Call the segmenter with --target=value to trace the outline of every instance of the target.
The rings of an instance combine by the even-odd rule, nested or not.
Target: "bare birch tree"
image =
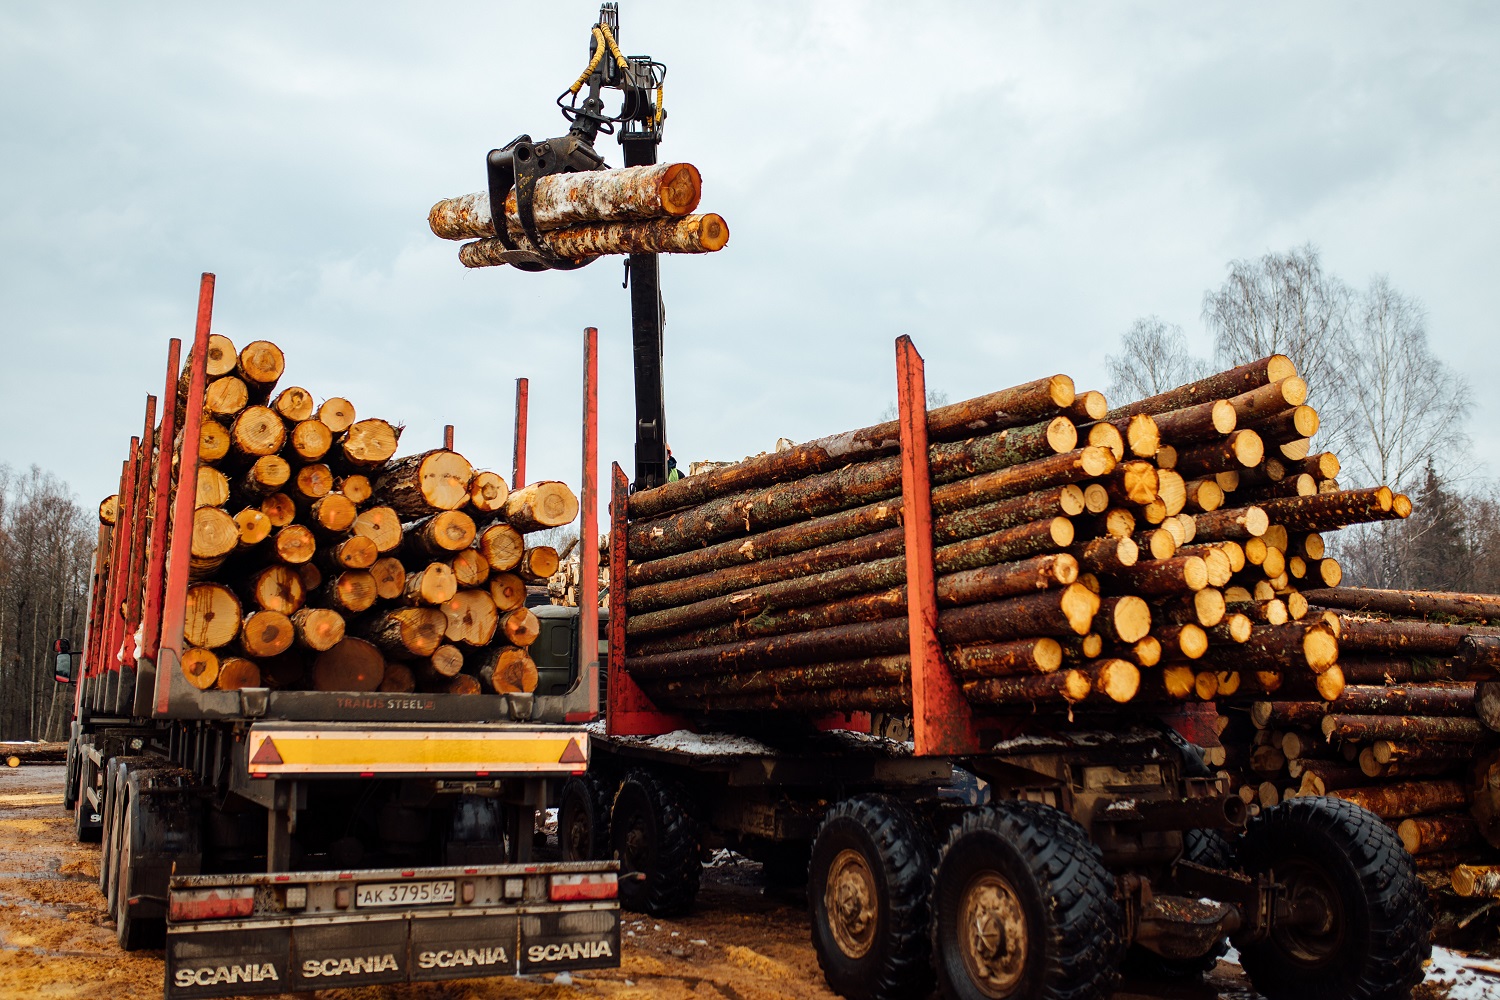
[[[1105,364],[1110,380],[1105,392],[1112,406],[1148,397],[1190,382],[1209,374],[1210,366],[1207,361],[1192,354],[1182,327],[1153,316],[1137,319],[1122,337],[1121,353],[1105,355]]]

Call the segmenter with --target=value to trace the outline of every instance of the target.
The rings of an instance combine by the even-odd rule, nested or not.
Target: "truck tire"
[[[75,836],[79,842],[96,842],[101,840],[102,828],[91,818],[97,814],[85,795],[85,790],[88,786],[92,776],[92,765],[81,749],[75,779],[75,806],[74,810]]]
[[[689,911],[697,895],[702,869],[701,825],[690,797],[679,783],[641,769],[627,773],[615,795],[610,819],[610,843],[613,855],[620,863],[619,899],[623,908],[656,916],[673,916]]]
[[[807,886],[813,941],[820,965],[831,990],[851,1000],[888,1000],[928,995],[932,981],[928,938],[930,881],[936,852],[929,837],[903,804],[885,795],[867,795],[841,801],[829,809],[813,841]]]
[[[1290,900],[1319,899],[1327,906],[1331,918],[1321,927],[1279,925],[1262,941],[1238,943],[1241,964],[1255,989],[1271,1000],[1388,1000],[1406,996],[1423,977],[1422,966],[1431,953],[1432,919],[1425,888],[1418,879],[1413,861],[1391,829],[1374,814],[1354,804],[1332,797],[1298,797],[1261,813],[1250,821],[1240,847],[1240,858],[1249,874],[1273,873]]]
[[[1112,995],[1124,950],[1124,916],[1116,895],[1116,883],[1084,829],[1058,809],[1027,801],[1012,801],[966,812],[949,837],[938,864],[932,898],[932,935],[934,962],[942,995],[967,1000],[1101,1000]]]
[[[560,794],[557,833],[563,861],[607,860],[610,856],[610,807],[612,790],[596,775],[586,773],[567,779]]]
[[[1200,978],[1215,968],[1218,962],[1229,950],[1230,942],[1226,936],[1220,939],[1208,952],[1196,959],[1180,960],[1167,958],[1140,946],[1132,946],[1127,954],[1124,968],[1130,975],[1159,980],[1182,980]],[[1183,860],[1188,861],[1221,871],[1235,869],[1236,861],[1233,842],[1220,831],[1207,829],[1185,830]]]
[[[63,802],[64,809],[70,811],[74,810],[77,804],[79,783],[78,779],[79,761],[78,741],[76,736],[70,738],[67,745],[65,779]]]
[[[153,919],[134,916],[129,905],[130,872],[142,838],[140,796],[134,792],[129,783],[122,781],[117,796],[119,803],[115,808],[120,820],[120,838],[115,851],[115,865],[113,914],[116,922],[117,940],[123,950],[128,951],[161,946],[165,932],[165,921],[159,918]]]
[[[124,761],[124,757],[116,756],[104,761],[100,812],[102,817],[99,886],[108,906],[113,911],[113,884],[115,868],[114,855],[118,839],[115,811],[118,773]]]

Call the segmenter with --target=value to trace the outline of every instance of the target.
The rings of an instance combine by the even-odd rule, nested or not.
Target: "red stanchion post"
[[[525,378],[518,378],[516,382],[515,405],[515,419],[513,441],[513,463],[511,489],[518,489],[525,485],[528,423],[529,381]]]

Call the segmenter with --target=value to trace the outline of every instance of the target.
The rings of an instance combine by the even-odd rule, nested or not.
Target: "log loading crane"
[[[661,301],[655,255],[629,257],[636,408],[635,478],[629,483],[617,465],[613,476],[610,609],[605,721],[595,724],[588,772],[568,779],[561,793],[559,837],[566,860],[618,860],[622,906],[656,915],[680,914],[692,906],[706,852],[725,845],[764,862],[767,881],[806,887],[815,949],[830,986],[843,997],[878,1000],[927,995],[935,981],[944,996],[996,1000],[1104,1000],[1126,958],[1172,976],[1201,974],[1234,942],[1257,989],[1273,1000],[1349,1000],[1400,996],[1420,978],[1430,924],[1409,857],[1375,816],[1337,799],[1299,799],[1270,811],[1246,829],[1246,806],[1216,779],[1191,743],[1159,718],[1109,719],[1081,729],[970,717],[967,703],[933,704],[940,684],[917,676],[948,676],[940,655],[916,653],[922,603],[931,599],[932,577],[919,579],[921,538],[908,533],[907,589],[913,639],[911,743],[873,738],[868,714],[758,718],[753,713],[686,718],[658,710],[624,669],[630,495],[665,482]],[[488,155],[489,205],[499,207],[514,186],[522,226],[537,244],[529,200],[538,176],[604,167],[593,140],[618,125],[626,166],[654,163],[662,132],[662,63],[618,51],[618,7],[610,2],[593,25],[589,67],[558,101],[573,124],[566,135],[535,144],[525,135]],[[897,345],[903,440],[922,442],[902,464],[906,512],[922,524],[919,463],[927,448],[920,357],[904,337]],[[524,270],[569,269],[591,262],[549,258],[508,244],[509,262]],[[554,608],[543,630],[591,631],[587,609]],[[623,92],[619,113],[606,115],[599,95],[607,87]]]

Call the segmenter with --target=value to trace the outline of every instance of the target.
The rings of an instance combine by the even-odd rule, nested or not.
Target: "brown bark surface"
[[[1461,784],[1456,781],[1417,782],[1395,783],[1382,786],[1337,790],[1333,794],[1337,797],[1360,805],[1386,820],[1396,819],[1428,813],[1463,808],[1467,803],[1467,797]]]
[[[1405,617],[1448,616],[1482,622],[1500,618],[1500,595],[1421,591],[1389,590],[1334,587],[1304,591],[1309,600],[1319,606]]]
[[[1414,716],[1329,714],[1322,722],[1322,732],[1327,739],[1344,741],[1403,740],[1422,740],[1476,742],[1486,737],[1489,731],[1478,719],[1458,717],[1424,717]]]
[[[554,481],[541,481],[510,491],[502,507],[504,520],[517,532],[526,533],[569,524],[577,517],[579,506],[577,497],[566,484]]]
[[[1037,638],[950,648],[946,655],[955,676],[961,680],[972,680],[1028,674],[1050,673],[1059,669],[1062,662],[1062,649],[1057,640],[1050,638]]]
[[[1396,653],[1415,655],[1451,656],[1459,652],[1463,642],[1469,634],[1469,626],[1409,621],[1390,621],[1340,613],[1338,617],[1341,643],[1346,649],[1368,653]]]
[[[1154,419],[1162,440],[1168,441],[1180,448],[1184,446],[1211,440],[1230,433],[1236,429],[1237,419],[1236,408],[1230,401],[1218,399],[1156,414]]]
[[[1287,357],[1278,354],[1270,356],[1165,392],[1110,410],[1109,417],[1113,419],[1138,413],[1153,414],[1220,399],[1231,399],[1270,383],[1278,382],[1295,375],[1295,367]]]
[[[1270,525],[1270,518],[1261,506],[1220,509],[1195,515],[1195,539],[1204,542],[1229,540],[1244,541],[1264,535]]]
[[[993,678],[964,682],[963,691],[970,701],[979,704],[1022,705],[1038,702],[1078,702],[1087,697],[1092,689],[1092,683],[1088,674],[1083,671],[1070,668],[1043,675]]]
[[[1186,449],[1179,449],[1174,470],[1185,478],[1199,478],[1216,473],[1252,467],[1260,463],[1264,455],[1264,445],[1260,437],[1253,429],[1239,429],[1220,440]]]
[[[312,678],[314,689],[321,691],[341,691],[370,692],[378,689],[384,677],[385,661],[379,649],[371,643],[358,638],[346,637],[328,650],[318,655],[312,666]]]
[[[393,609],[349,623],[348,632],[373,643],[388,655],[397,659],[432,657],[442,642],[447,622],[446,616],[439,608],[431,607]]]
[[[727,223],[718,214],[702,214],[673,219],[654,219],[645,221],[586,225],[540,233],[542,250],[577,262],[604,255],[698,253],[715,252],[727,244],[729,233]],[[494,266],[506,263],[503,256],[507,249],[497,237],[468,243],[460,247],[459,259],[467,268]],[[535,249],[534,245],[523,233],[514,240],[521,249]]]
[[[1390,519],[1397,516],[1394,511],[1394,496],[1388,487],[1382,486],[1369,489],[1349,490],[1308,496],[1272,498],[1261,503],[1271,521],[1296,531],[1326,531],[1357,523]]]
[[[374,485],[372,499],[394,509],[404,518],[417,518],[442,510],[456,510],[468,503],[473,470],[468,461],[456,452],[436,450],[393,460],[388,463]]]
[[[1437,685],[1408,686],[1348,685],[1332,709],[1349,714],[1436,716],[1452,715],[1473,716],[1476,705],[1476,685],[1471,682],[1456,682]]]
[[[1163,596],[1204,589],[1208,584],[1208,570],[1203,558],[1192,555],[1140,562],[1133,566],[1124,568],[1113,574],[1113,578],[1121,589],[1140,595]]]

